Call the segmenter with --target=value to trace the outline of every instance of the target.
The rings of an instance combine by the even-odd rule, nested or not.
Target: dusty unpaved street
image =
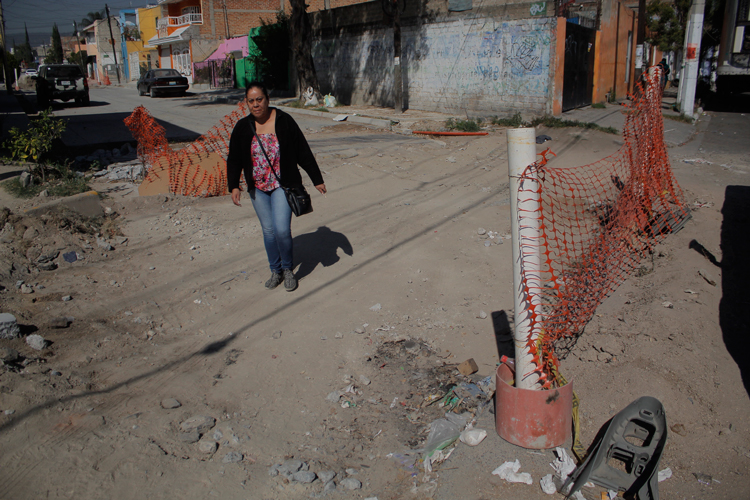
[[[489,435],[477,448],[462,444],[429,475],[406,465],[409,451],[423,446],[431,422],[444,412],[424,400],[463,379],[454,366],[472,357],[480,368],[473,381],[494,374],[500,351],[509,348],[507,321],[513,321],[509,204],[506,138],[501,128],[484,137],[427,139],[345,125],[308,133],[330,190],[326,198],[313,195],[314,213],[292,221],[299,290],[264,290],[268,270],[259,227],[248,198],[239,209],[226,198],[194,199],[170,196],[137,197],[131,184],[98,184],[107,212],[101,227],[69,215],[24,216],[22,203],[7,201],[13,215],[4,214],[1,310],[16,315],[24,333],[38,333],[51,343],[42,352],[31,349],[22,338],[0,342],[21,355],[0,368],[0,498],[138,499],[143,498],[336,498],[543,499],[538,479],[551,472],[552,451],[528,451],[506,443],[496,434],[491,404],[466,404]],[[587,447],[606,420],[640,396],[653,395],[664,404],[670,431],[660,468],[671,468],[673,476],[660,484],[660,498],[747,498],[750,494],[750,406],[738,365],[725,344],[719,316],[728,277],[722,271],[725,191],[748,184],[748,152],[710,152],[712,116],[706,116],[692,142],[670,150],[673,167],[694,213],[691,222],[658,246],[652,258],[599,308],[598,313],[560,367],[581,399],[581,441]],[[620,137],[577,129],[538,129],[551,136],[556,165],[582,165],[613,153],[621,145]],[[490,473],[503,462],[516,459],[535,484],[508,484]],[[288,479],[273,466],[297,459],[319,478],[311,483]],[[37,257],[56,253],[57,270],[36,271]],[[197,431],[184,423],[194,416],[213,417]],[[733,311],[745,319],[732,322],[747,334],[747,312]],[[114,249],[100,248],[95,234],[104,234]],[[14,286],[19,278],[35,289],[23,294]],[[82,257],[70,264],[62,256],[72,250]],[[344,137],[357,147],[338,147]],[[66,328],[51,327],[64,316]]]

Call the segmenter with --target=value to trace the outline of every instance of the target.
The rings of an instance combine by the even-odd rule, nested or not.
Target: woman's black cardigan
[[[286,187],[303,184],[297,165],[302,167],[316,186],[324,183],[323,178],[314,156],[300,128],[290,115],[276,108],[276,115],[275,128],[280,150],[280,174],[281,184]],[[251,143],[254,132],[254,118],[251,114],[237,122],[231,134],[227,162],[227,181],[229,193],[236,188],[240,188],[240,178],[242,171],[248,186],[248,191],[254,189]]]

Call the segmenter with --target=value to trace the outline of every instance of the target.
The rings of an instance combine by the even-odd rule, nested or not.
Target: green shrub
[[[604,127],[592,122],[582,122],[575,120],[566,120],[548,115],[544,115],[533,119],[528,125],[534,127],[541,125],[551,128],[559,128],[574,127],[600,131],[611,134],[619,134],[619,131],[613,127]]]
[[[591,106],[596,109],[601,109],[606,108],[606,106],[604,102],[601,102],[597,103],[593,103]]]
[[[449,118],[445,124],[446,128],[452,131],[471,132],[478,132],[480,129],[480,122],[477,120],[468,119],[466,120],[460,120]]]
[[[46,189],[51,196],[56,196],[61,197],[68,196],[92,190],[88,183],[90,178],[80,176],[66,165],[55,164],[47,167],[47,177],[44,183],[35,182],[35,183],[23,188],[19,176],[2,183],[2,187],[8,192],[14,196],[20,198],[30,198],[35,196]]]
[[[518,128],[524,126],[524,123],[520,112],[516,112],[513,116],[506,118],[500,118],[496,117],[492,119],[492,123],[499,126],[511,128]]]
[[[29,127],[26,131],[22,131],[18,128],[14,127],[9,130],[10,138],[3,145],[9,149],[12,158],[30,162],[39,163],[43,156],[52,149],[53,140],[60,139],[67,125],[63,119],[55,119],[50,109],[41,112],[39,117],[35,120],[30,121]]]

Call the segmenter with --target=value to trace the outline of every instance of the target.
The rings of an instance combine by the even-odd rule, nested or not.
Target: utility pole
[[[10,96],[13,93],[10,82],[10,69],[7,63],[6,52],[7,52],[6,48],[5,27],[2,4],[2,0],[0,0],[0,43],[2,51],[1,55],[5,78],[6,91]]]
[[[120,74],[119,70],[119,66],[117,60],[117,54],[115,46],[111,24],[110,12],[107,4],[105,4],[105,8],[107,21],[109,29],[110,36],[110,40],[113,51],[116,70],[117,79],[119,84],[121,84]]]
[[[222,0],[225,22],[225,30],[227,39],[231,38],[231,36],[229,31],[228,10],[227,12],[226,0]]]
[[[685,34],[683,50],[684,58],[682,72],[679,85],[678,100],[678,104],[682,114],[692,118],[694,113],[695,94],[697,82],[701,39],[703,28],[703,21],[705,4],[705,0],[693,0],[688,19]]]

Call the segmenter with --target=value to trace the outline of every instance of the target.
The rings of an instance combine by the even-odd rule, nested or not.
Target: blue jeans
[[[278,188],[270,192],[265,192],[256,188],[249,193],[254,208],[261,224],[264,242],[270,268],[274,272],[281,273],[282,269],[293,269],[293,245],[291,231],[291,220],[292,212],[282,188]]]

